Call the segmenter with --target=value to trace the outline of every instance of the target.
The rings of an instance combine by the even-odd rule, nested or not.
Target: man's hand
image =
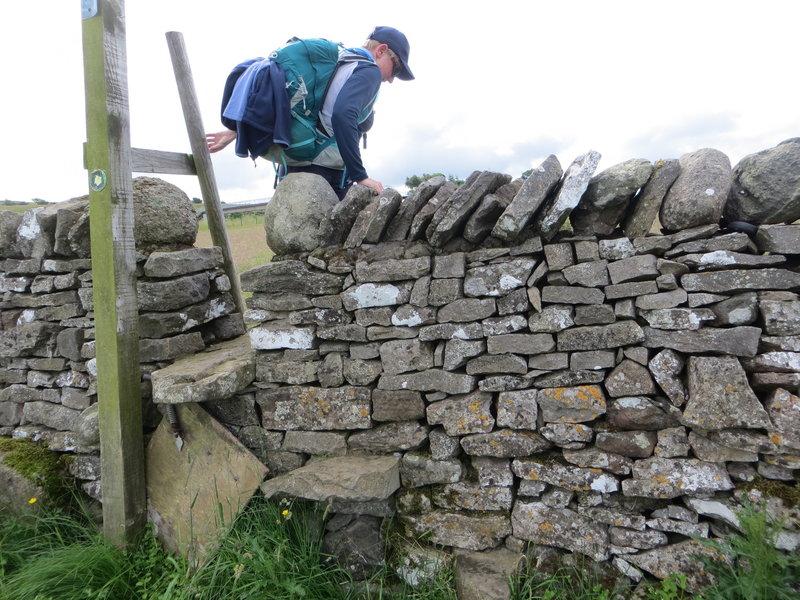
[[[214,133],[207,133],[206,136],[207,146],[210,153],[214,153],[223,149],[233,141],[236,139],[237,135],[235,131],[230,130],[225,130]]]
[[[374,192],[376,194],[380,195],[384,189],[383,185],[379,182],[369,178],[365,179],[356,183],[371,188]]]

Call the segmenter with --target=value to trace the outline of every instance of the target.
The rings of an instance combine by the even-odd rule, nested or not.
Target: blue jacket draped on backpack
[[[254,158],[264,155],[274,143],[286,147],[291,143],[291,119],[284,72],[280,65],[262,58],[256,58],[241,63],[232,70],[227,79],[223,93],[221,112],[223,125],[237,132],[235,151],[237,156]]]

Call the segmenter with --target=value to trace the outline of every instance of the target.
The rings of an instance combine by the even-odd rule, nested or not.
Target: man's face
[[[376,63],[380,70],[382,75],[382,82],[387,82],[392,83],[401,67],[400,61],[389,48],[387,44],[380,44],[375,50],[375,57]]]

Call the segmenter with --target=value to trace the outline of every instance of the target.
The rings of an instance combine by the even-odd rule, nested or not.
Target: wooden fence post
[[[82,29],[86,107],[87,142],[85,148],[85,161],[89,174],[89,186],[94,315],[95,319],[104,533],[110,541],[122,546],[139,532],[146,521],[146,497],[139,355],[137,296],[136,292],[134,223],[124,10],[124,0],[84,0]]]

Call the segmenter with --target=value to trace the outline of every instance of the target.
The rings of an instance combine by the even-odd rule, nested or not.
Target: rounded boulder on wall
[[[280,255],[312,251],[324,244],[326,240],[326,223],[330,218],[331,211],[339,200],[330,185],[319,175],[308,173],[293,173],[286,176],[277,187],[265,210],[265,230],[267,244],[275,254]]]
[[[139,177],[133,179],[134,223],[134,234],[137,249],[175,249],[194,246],[198,229],[197,214],[188,195],[176,186],[161,179],[149,177]]]

